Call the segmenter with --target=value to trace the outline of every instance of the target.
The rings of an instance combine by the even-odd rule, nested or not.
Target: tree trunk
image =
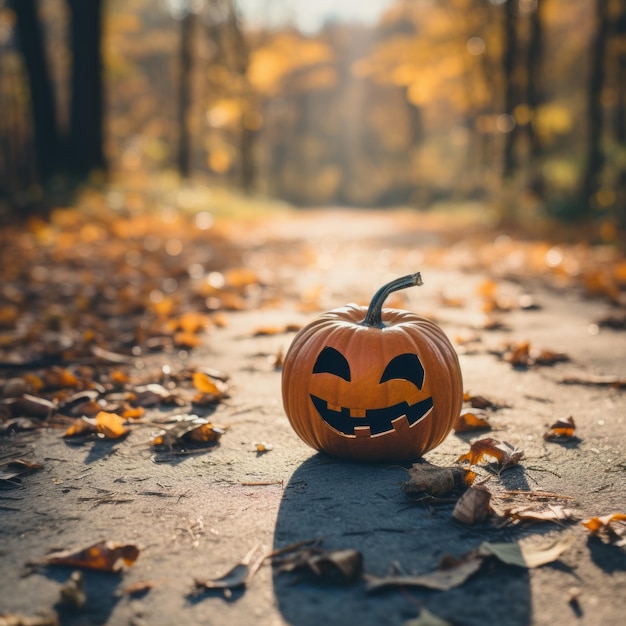
[[[189,127],[189,119],[191,107],[191,87],[193,56],[193,35],[196,16],[192,11],[187,11],[181,20],[179,58],[179,75],[178,114],[179,140],[177,164],[179,173],[182,178],[188,178],[191,173],[191,141]]]
[[[590,214],[593,209],[595,196],[600,187],[600,179],[605,161],[605,157],[602,147],[602,136],[604,121],[601,98],[602,91],[605,81],[605,62],[609,24],[608,5],[610,0],[596,0],[595,4],[596,22],[596,29],[594,38],[591,45],[591,59],[589,71],[588,92],[588,109],[587,113],[588,121],[587,153],[585,170],[583,175],[581,195],[587,214]]]
[[[516,60],[518,47],[517,34],[517,0],[506,0],[504,7],[504,46],[503,63],[504,85],[504,114],[513,117],[514,109],[517,103],[516,68]],[[517,134],[515,126],[505,134],[505,139],[503,157],[503,167],[502,174],[504,179],[509,179],[514,175],[516,167],[515,152],[515,146]]]
[[[60,146],[55,103],[52,86],[45,54],[42,31],[38,17],[36,0],[15,0],[11,5],[17,16],[17,30],[20,48],[22,52],[30,85],[30,96],[33,124],[35,153],[38,173],[41,181],[45,183],[59,168]]]
[[[542,8],[545,0],[537,0],[537,5],[530,17],[530,27],[529,40],[526,60],[527,64],[527,83],[526,96],[530,114],[530,118],[527,128],[529,143],[529,187],[540,197],[544,194],[544,185],[540,161],[542,154],[542,146],[535,125],[537,110],[541,102],[541,67],[543,59],[543,37]]]
[[[253,102],[253,91],[247,77],[249,62],[249,49],[241,27],[240,18],[232,1],[229,0],[229,9],[228,25],[233,42],[233,53],[235,70],[243,85],[242,99],[244,108],[241,115],[240,138],[240,177],[242,190],[246,193],[250,193],[255,185],[256,170],[253,151],[257,133],[255,129],[251,127],[249,109]]]
[[[86,176],[94,170],[103,170],[106,166],[103,148],[104,91],[103,86],[101,49],[102,15],[102,0],[68,0],[71,11],[71,21],[70,44],[72,55],[71,104],[69,142],[69,166],[72,173],[81,178]]]

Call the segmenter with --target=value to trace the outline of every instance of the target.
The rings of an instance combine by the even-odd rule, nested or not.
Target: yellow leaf
[[[102,434],[107,438],[112,439],[117,439],[127,434],[128,430],[124,424],[124,419],[117,414],[100,411],[95,417],[97,431]]]
[[[210,394],[215,395],[219,397],[221,396],[221,391],[215,382],[206,374],[202,372],[194,372],[193,377],[193,383],[195,388],[199,391],[204,394]]]

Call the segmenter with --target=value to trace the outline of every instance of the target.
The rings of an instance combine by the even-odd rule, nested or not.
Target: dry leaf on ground
[[[491,512],[490,505],[491,494],[488,490],[480,486],[470,487],[461,497],[457,502],[453,511],[453,517],[462,523],[470,525],[487,518]]]
[[[483,556],[474,551],[467,554],[457,560],[450,557],[443,557],[438,569],[424,575],[395,575],[383,577],[378,577],[370,575],[366,575],[366,592],[373,592],[390,587],[407,587],[414,586],[443,591],[447,591],[461,585],[471,576],[479,570],[484,560]]]
[[[477,409],[489,409],[496,410],[507,407],[507,405],[495,402],[495,401],[481,395],[472,395],[468,392],[465,391],[463,401],[470,404],[471,407]]]
[[[582,523],[589,531],[591,536],[605,535],[609,541],[614,543],[619,546],[626,546],[626,514],[622,513],[615,513],[599,517],[593,517],[582,522]]]
[[[134,544],[122,544],[110,541],[102,541],[85,548],[74,550],[67,550],[55,552],[48,555],[43,559],[42,564],[49,565],[60,565],[93,569],[110,572],[117,572],[121,570],[122,563],[131,566],[137,559],[140,552],[138,547]]]
[[[531,523],[552,522],[561,525],[565,522],[576,519],[576,515],[574,511],[561,505],[549,505],[545,508],[536,509],[528,507],[514,507],[501,510],[496,507],[492,507],[495,513],[504,520],[514,524],[521,523]]]
[[[125,419],[116,414],[103,411],[100,411],[95,418],[95,423],[97,431],[108,439],[117,439],[128,434],[129,430],[125,425]]]
[[[244,587],[248,584],[263,562],[267,555],[264,549],[259,546],[254,546],[243,558],[243,559],[224,575],[218,578],[201,580],[202,579],[195,579],[195,586],[192,595],[197,595],[206,590],[221,590],[226,597],[230,597],[233,590]]]
[[[454,432],[469,432],[479,430],[486,430],[491,429],[487,414],[484,410],[476,409],[462,409],[459,415],[453,426]]]
[[[40,469],[43,467],[40,463],[27,461],[22,459],[13,459],[0,464],[0,481],[10,481],[23,475]]]
[[[421,463],[415,463],[408,471],[410,479],[403,484],[403,490],[407,493],[426,493],[435,496],[444,495],[456,489],[464,489],[471,484],[476,474],[463,468],[457,467],[439,467],[426,462]]]
[[[213,423],[208,420],[192,414],[192,415],[179,416],[179,421],[172,427],[166,430],[152,440],[152,446],[175,447],[182,447],[195,444],[208,444],[213,445],[218,443],[221,437],[225,432],[225,427]]]
[[[361,553],[352,549],[325,551],[314,546],[310,547],[305,546],[281,558],[274,558],[274,564],[278,566],[278,572],[298,572],[312,575],[323,582],[333,584],[345,584],[355,582],[361,578],[363,571],[363,558]]]
[[[543,436],[545,440],[554,440],[571,439],[574,435],[576,427],[573,417],[569,416],[568,418],[561,418],[554,422],[544,434]]]
[[[501,442],[492,438],[486,438],[475,441],[471,444],[469,452],[460,456],[457,460],[458,463],[468,462],[471,466],[479,463],[486,457],[490,457],[495,458],[501,471],[519,463],[522,459],[524,455],[523,451],[517,449],[506,442]]]
[[[561,554],[573,545],[574,539],[573,535],[566,535],[557,538],[549,543],[544,545],[538,545],[520,542],[500,543],[483,542],[479,548],[479,553],[485,556],[493,556],[504,563],[517,566],[528,569],[538,567],[557,560]]]

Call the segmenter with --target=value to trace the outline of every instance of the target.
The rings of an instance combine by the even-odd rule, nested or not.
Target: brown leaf
[[[484,396],[480,395],[473,395],[465,391],[463,401],[469,403],[472,408],[481,409],[488,409],[497,410],[504,407],[508,406],[508,405],[496,402]]]
[[[363,570],[363,558],[361,553],[352,549],[347,549],[343,550],[338,550],[311,557],[308,561],[308,567],[315,575],[327,582],[351,583],[356,581],[361,577]]]
[[[463,409],[454,424],[453,428],[455,432],[467,432],[487,429],[491,429],[486,412],[479,409]]]
[[[524,455],[523,451],[517,449],[506,442],[501,442],[492,438],[486,438],[472,442],[469,452],[460,456],[457,460],[458,463],[469,462],[470,466],[479,463],[487,456],[495,458],[501,471],[509,467],[518,463],[522,459]]]
[[[51,416],[58,409],[56,404],[44,398],[27,394],[17,398],[12,398],[5,401],[11,408],[12,413],[16,417],[29,417],[41,419],[46,419]]]
[[[531,523],[550,522],[556,523],[562,525],[561,523],[575,519],[575,514],[573,510],[566,508],[561,505],[548,505],[547,508],[536,509],[525,507],[516,507],[507,509],[500,511],[496,509],[496,513],[502,518],[510,520],[514,523],[527,522]]]
[[[535,349],[531,349],[531,344],[527,340],[509,344],[504,350],[502,354],[502,359],[516,367],[527,367],[535,365],[541,365],[545,366],[552,365],[559,362],[565,362],[571,360],[567,354],[546,349],[539,350]]]
[[[459,559],[443,558],[438,570],[422,575],[404,575],[381,577],[366,575],[366,592],[371,593],[389,587],[400,587],[415,586],[444,591],[452,589],[461,585],[471,576],[479,570],[485,557],[475,552],[471,552]]]
[[[470,487],[461,497],[457,502],[453,511],[453,517],[462,523],[470,525],[483,520],[489,515],[491,494],[484,488],[480,486]]]
[[[314,547],[305,547],[276,562],[279,566],[278,572],[301,572],[310,574],[324,582],[335,584],[353,583],[359,579],[363,572],[363,558],[361,552],[351,549],[327,551]]]
[[[140,552],[138,547],[133,544],[122,544],[109,541],[101,541],[86,548],[75,550],[58,551],[48,555],[44,558],[43,563],[47,565],[61,565],[85,568],[111,572],[117,572],[121,570],[123,563],[130,567],[137,559]]]
[[[258,546],[254,546],[243,558],[243,559],[224,575],[218,578],[201,580],[195,578],[195,586],[192,595],[196,595],[205,590],[219,589],[223,591],[226,597],[230,597],[234,589],[245,587],[250,581],[268,554]]]
[[[160,435],[153,439],[152,446],[165,446],[170,448],[183,446],[191,443],[214,444],[218,442],[225,431],[225,428],[209,421],[196,415],[186,415],[180,417],[180,421],[172,427],[165,431]]]
[[[576,426],[573,417],[569,416],[568,418],[560,418],[550,426],[548,431],[544,433],[543,437],[547,440],[562,439],[572,438],[574,435]]]
[[[407,493],[427,493],[434,496],[438,496],[446,494],[456,489],[465,489],[473,480],[474,474],[465,469],[457,467],[439,467],[426,462],[415,463],[408,471],[410,477],[408,481],[403,484],[403,490]]]
[[[40,469],[43,467],[40,463],[31,462],[21,459],[13,459],[0,465],[0,481],[10,481],[23,475]]]

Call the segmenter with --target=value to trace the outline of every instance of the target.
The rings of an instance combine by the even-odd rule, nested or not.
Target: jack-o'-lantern
[[[417,273],[394,280],[380,288],[367,308],[352,304],[325,313],[297,333],[284,359],[282,381],[282,389],[284,409],[296,433],[313,448],[344,458],[375,461],[415,459],[440,444],[448,434],[461,409],[463,392],[461,371],[455,350],[441,328],[429,319],[407,311],[382,308],[385,299],[392,292],[422,283],[421,274]]]

